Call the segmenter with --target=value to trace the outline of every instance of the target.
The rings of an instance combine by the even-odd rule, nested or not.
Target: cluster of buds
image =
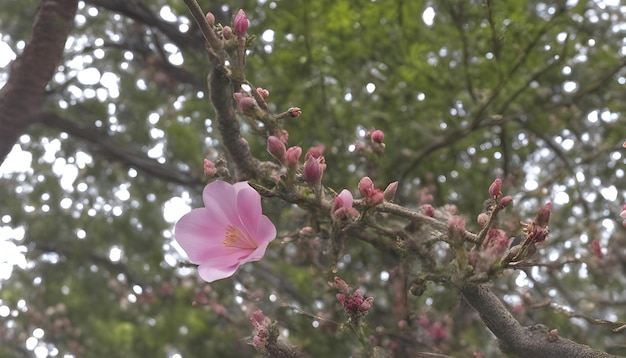
[[[209,11],[205,16],[205,18],[210,27],[216,29],[218,34],[222,34],[221,35],[223,39],[228,40],[232,37],[233,33],[239,38],[245,39],[249,25],[249,22],[245,13],[241,8],[236,15],[233,20],[232,26],[222,26],[218,23],[216,27],[215,19],[215,15]]]
[[[356,154],[357,153],[371,154],[371,153],[380,155],[384,153],[385,148],[385,144],[383,141],[385,136],[383,131],[375,128],[371,128],[366,132],[365,137],[366,141],[356,141],[354,144]]]
[[[214,179],[218,177],[225,178],[223,179],[227,179],[231,176],[226,162],[223,158],[218,159],[216,163],[210,160],[205,158],[203,161],[203,171],[205,178],[210,179]]]
[[[338,292],[335,296],[344,309],[349,318],[349,322],[352,324],[358,325],[367,314],[373,305],[373,297],[368,297],[366,298],[362,292],[358,290],[352,292],[352,291],[345,281],[338,277],[334,277],[334,285]]]
[[[269,344],[276,342],[278,335],[278,330],[275,323],[272,322],[269,318],[264,316],[262,311],[258,310],[253,313],[250,318],[251,323],[255,330],[255,334],[252,340],[253,346],[257,349],[262,350],[266,350]]]
[[[491,198],[497,203],[500,208],[508,207],[512,202],[513,198],[509,195],[505,196],[504,197],[501,191],[502,184],[502,180],[500,178],[496,178],[489,188],[489,194]]]
[[[483,272],[487,273],[497,268],[496,265],[498,265],[505,256],[514,238],[507,237],[504,231],[496,228],[490,228],[482,244],[480,252],[472,251],[469,256],[469,262],[474,268],[476,272]]]
[[[536,245],[544,242],[547,238],[548,232],[549,234],[548,224],[550,216],[552,203],[548,202],[544,206],[540,208],[534,219],[528,223],[522,223],[523,227],[524,227],[522,233],[524,234],[525,238],[521,245],[516,246],[511,249],[507,258],[510,261],[520,261],[529,258],[535,254],[537,250]]]

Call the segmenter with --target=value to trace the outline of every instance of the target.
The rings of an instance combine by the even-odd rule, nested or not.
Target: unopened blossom
[[[310,183],[320,183],[323,174],[323,170],[320,164],[319,160],[312,156],[309,156],[306,160],[304,164],[303,175],[305,179]],[[320,158],[323,160],[323,157]]]
[[[499,206],[502,208],[504,208],[512,204],[513,200],[513,197],[509,195],[505,196],[500,199]]]
[[[345,189],[338,194],[333,203],[331,211],[331,216],[335,219],[340,219],[353,217],[357,217],[359,214],[357,210],[353,208],[353,197],[350,191]]]
[[[502,196],[501,188],[502,184],[502,180],[500,178],[496,178],[490,186],[489,189],[489,194],[492,199],[496,200]]]
[[[301,108],[297,107],[290,107],[287,112],[289,113],[291,117],[295,118],[300,116],[302,113],[302,112]]]
[[[275,158],[282,163],[286,153],[286,149],[285,145],[282,140],[275,136],[269,136],[267,140],[267,151]]]
[[[378,144],[382,144],[384,139],[384,132],[380,130],[374,130],[371,134],[371,139],[373,142]]]
[[[210,179],[214,178],[217,174],[217,169],[214,163],[208,159],[204,159],[203,164],[203,171],[206,178]]]
[[[600,242],[596,239],[593,239],[590,244],[592,252],[596,258],[601,259],[602,259],[604,255],[603,254],[601,250]]]
[[[360,194],[365,198],[367,202],[373,205],[379,204],[384,201],[384,196],[383,192],[379,189],[375,188],[375,187],[370,177],[363,177],[359,182],[358,187]]]
[[[551,212],[551,208],[552,204],[548,202],[539,210],[534,220],[534,223],[539,226],[544,227],[548,225],[549,220]]]
[[[420,208],[420,213],[426,216],[430,217],[434,217],[435,213],[435,210],[433,206],[429,204],[423,204]]]
[[[224,26],[222,30],[222,35],[225,40],[229,40],[232,36],[233,32],[232,28],[229,26]]]
[[[213,13],[211,12],[207,12],[207,14],[205,16],[206,21],[212,26],[214,26],[215,22],[215,17]]]
[[[252,114],[254,110],[254,106],[256,106],[256,101],[251,97],[247,95],[244,95],[240,93],[236,93],[232,96],[234,97],[236,102],[237,102],[237,108],[241,113],[246,114]]]
[[[622,210],[619,215],[621,217],[625,217],[626,219],[626,202],[624,205],[623,203]]]
[[[383,192],[385,200],[391,202],[394,198],[397,191],[398,185],[398,180],[394,182],[390,183]]]
[[[237,36],[241,37],[245,37],[249,26],[249,23],[247,17],[245,13],[242,9],[240,9],[234,19],[233,24],[234,31]]]
[[[255,90],[257,90],[257,92],[261,98],[266,99],[268,98],[270,93],[269,90],[259,87]]]
[[[232,276],[240,265],[247,262],[258,261],[264,256],[267,246],[276,236],[276,229],[272,222],[261,211],[261,196],[245,182],[236,183],[232,185],[223,181],[217,180],[207,185],[203,192],[203,200],[206,207],[195,209],[185,215],[175,224],[175,239],[187,254],[191,262],[199,265],[198,270],[200,277],[206,281],[211,282]]]
[[[298,146],[293,146],[289,148],[288,148],[285,154],[283,164],[289,168],[295,169],[298,165],[299,159],[302,153],[302,148]]]

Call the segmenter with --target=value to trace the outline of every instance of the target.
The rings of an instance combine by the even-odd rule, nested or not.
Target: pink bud
[[[512,204],[513,200],[512,196],[508,195],[506,196],[505,196],[500,200],[499,205],[502,208],[504,208]]]
[[[267,149],[268,151],[273,157],[282,162],[284,159],[286,152],[286,148],[284,143],[277,137],[273,136],[269,136],[267,140]]]
[[[245,96],[239,100],[237,104],[237,107],[239,111],[245,114],[249,114],[253,113],[256,103],[253,97]]]
[[[597,239],[593,239],[590,245],[591,247],[591,249],[595,257],[599,259],[602,259],[604,255],[603,255],[599,241]]]
[[[535,224],[541,227],[543,227],[547,226],[549,221],[551,210],[552,203],[548,202],[539,210],[534,220]]]
[[[204,169],[203,167],[204,174],[206,178],[210,179],[214,178],[217,174],[217,170],[214,163],[207,159],[204,159],[203,165]]]
[[[270,93],[269,90],[259,87],[258,89],[257,87],[257,92],[260,96],[261,98],[266,99],[268,98]]]
[[[334,285],[340,294],[348,294],[350,293],[350,289],[346,282],[342,279],[338,277],[335,277],[334,280]]]
[[[501,189],[502,181],[500,178],[496,178],[489,188],[489,194],[492,199],[497,200],[502,194]]]
[[[353,197],[350,191],[344,188],[338,195],[335,199],[331,211],[331,216],[335,219],[342,219],[346,217],[355,217],[359,215],[358,211],[352,207],[353,201]]]
[[[623,203],[622,210],[619,215],[621,217],[626,217],[626,202],[624,205]]]
[[[384,132],[380,130],[374,130],[371,134],[371,140],[376,143],[381,144],[383,143],[384,136]]]
[[[288,109],[288,113],[289,113],[291,117],[295,118],[300,116],[302,114],[302,110],[298,107],[292,107]]]
[[[387,201],[392,201],[394,198],[397,191],[398,186],[398,182],[396,181],[391,183],[386,187],[386,188],[383,193],[384,195],[384,199]]]
[[[310,155],[306,161],[305,160],[303,174],[305,179],[310,183],[320,183],[323,173],[320,167],[319,160]]]
[[[231,27],[229,26],[224,26],[222,30],[222,34],[224,38],[224,39],[229,40],[232,36],[233,31]]]
[[[297,167],[302,151],[301,147],[297,146],[293,146],[293,147],[288,148],[285,154],[284,159],[284,164],[288,167],[295,169]]]
[[[485,213],[482,213],[478,215],[477,220],[478,224],[482,227],[483,227],[487,224],[489,219],[489,215]]]
[[[366,312],[370,310],[373,305],[373,298],[371,297],[367,297],[361,304],[359,307],[359,311],[364,312]]]
[[[425,204],[421,206],[420,211],[423,215],[430,217],[434,217],[435,211],[434,207],[431,205],[429,204]]]
[[[367,198],[370,192],[374,189],[374,185],[372,180],[368,177],[363,177],[359,182],[358,187],[360,194],[365,198]]]
[[[215,22],[215,17],[213,13],[209,12],[207,12],[207,14],[205,16],[206,21],[212,26],[214,26]]]
[[[244,11],[240,9],[234,19],[233,24],[235,34],[240,37],[245,37],[248,29],[249,23]]]

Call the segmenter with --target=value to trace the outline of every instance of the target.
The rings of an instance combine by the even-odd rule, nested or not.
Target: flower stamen
[[[256,245],[243,233],[241,231],[230,224],[228,224],[225,230],[225,237],[223,243],[223,245],[227,247],[248,248],[252,247],[256,248]]]

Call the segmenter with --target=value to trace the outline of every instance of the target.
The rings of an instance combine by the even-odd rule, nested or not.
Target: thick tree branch
[[[462,283],[458,288],[466,301],[478,312],[482,320],[498,339],[500,348],[502,352],[522,357],[542,358],[565,357],[573,358],[618,357],[593,349],[588,346],[571,341],[556,334],[551,335],[548,328],[539,325],[527,327],[522,327],[516,319],[509,312],[495,294],[485,286],[468,283]]]
[[[36,115],[43,103],[46,86],[54,74],[62,56],[66,40],[73,26],[73,21],[77,7],[77,0],[43,0],[35,19],[32,36],[24,51],[11,65],[9,80],[0,92],[0,163],[2,163],[23,131],[36,120]]]
[[[167,165],[161,164],[154,160],[147,157],[141,153],[131,151],[127,148],[119,145],[112,141],[110,137],[95,129],[82,126],[70,120],[61,117],[52,113],[43,113],[37,117],[40,122],[52,128],[66,132],[75,138],[79,138],[87,142],[91,148],[101,153],[106,157],[122,163],[127,166],[144,172],[156,178],[170,182],[188,185],[201,185],[203,180],[188,173],[184,173]]]
[[[241,181],[258,177],[259,171],[259,162],[251,153],[247,142],[241,135],[240,123],[236,115],[233,104],[233,93],[239,90],[238,86],[234,86],[225,62],[228,55],[221,42],[215,37],[206,20],[201,9],[195,0],[184,0],[197,23],[201,27],[206,38],[207,48],[211,66],[208,78],[208,85],[210,92],[210,100],[215,110],[218,127],[223,139],[223,143],[235,167],[236,179]]]

